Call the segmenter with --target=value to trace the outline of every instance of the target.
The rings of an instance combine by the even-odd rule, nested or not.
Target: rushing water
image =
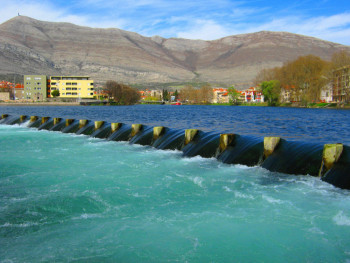
[[[249,167],[223,164],[214,159],[195,158],[182,158],[179,151],[162,151],[152,148],[120,142],[115,142],[56,132],[40,131],[19,126],[0,125],[0,262],[209,262],[350,262],[350,191],[336,188],[314,177],[288,175],[270,172],[260,167]],[[73,109],[89,111],[93,107],[81,107]],[[101,114],[92,119],[108,119]],[[181,125],[167,119],[168,124]],[[90,112],[78,116],[89,117]],[[202,120],[194,120],[197,126]],[[140,106],[135,109],[149,109]],[[201,127],[209,127],[207,122]],[[135,116],[137,122],[141,117]],[[346,116],[348,112],[340,112]],[[46,111],[47,115],[54,115]]]
[[[288,108],[258,107],[206,106],[181,106],[159,105],[137,105],[135,106],[110,106],[106,107],[96,106],[82,106],[68,107],[64,106],[38,107],[33,106],[23,107],[0,107],[0,114],[29,115],[33,115],[79,119],[102,120],[110,122],[123,122],[128,124],[137,123],[154,126],[164,126],[177,129],[188,129],[193,128],[205,131],[225,132],[263,137],[264,136],[279,136],[285,139],[311,142],[334,143],[340,142],[345,144],[350,145],[350,110],[320,109]]]

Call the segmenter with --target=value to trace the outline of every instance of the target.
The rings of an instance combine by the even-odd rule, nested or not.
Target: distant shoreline
[[[82,105],[78,102],[0,102],[0,106],[7,106],[11,107],[12,106],[90,106],[88,105]],[[294,108],[300,108],[321,109],[345,109],[349,110],[350,108],[349,106],[337,107],[321,107],[313,106],[309,107],[305,106],[288,106],[282,105],[280,106],[274,106],[277,108],[281,107]],[[242,105],[233,105],[223,104],[217,103],[219,104],[209,104],[207,105],[214,106],[238,106],[259,107],[267,107],[267,105],[246,105],[248,104]],[[92,106],[110,106],[108,105],[89,105]],[[146,103],[139,103],[139,105],[144,104],[148,104]],[[197,105],[195,104],[188,104],[191,105]],[[165,105],[169,105],[171,104],[167,104]]]
[[[5,102],[1,102],[0,105],[1,106],[82,106],[77,102],[33,102],[25,102],[27,103],[22,102],[18,103],[14,103],[10,102],[10,103]]]

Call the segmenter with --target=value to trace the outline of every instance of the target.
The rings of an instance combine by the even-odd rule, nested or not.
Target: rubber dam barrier
[[[320,144],[292,141],[287,141],[279,137],[271,137],[259,138],[235,134],[222,134],[202,131],[197,129],[178,130],[160,126],[154,127],[138,124],[110,123],[103,121],[80,120],[32,116],[11,116],[7,114],[2,114],[0,120],[0,124],[14,125],[28,122],[27,127],[35,128],[39,130],[60,131],[64,133],[70,133],[81,134],[111,141],[127,141],[131,144],[138,144],[164,150],[181,150],[184,157],[200,156],[206,158],[214,158],[226,164],[240,164],[250,166],[260,166],[270,171],[288,174],[315,176],[339,188],[350,189],[350,146],[339,144]]]

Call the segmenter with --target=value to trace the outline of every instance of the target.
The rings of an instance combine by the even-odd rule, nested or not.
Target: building
[[[9,101],[10,99],[10,92],[1,92],[0,90],[0,101]]]
[[[286,85],[281,87],[280,101],[283,102],[287,103],[298,102],[301,100],[300,97],[301,96],[297,89],[292,85]]]
[[[24,75],[24,91],[23,95],[24,99],[31,99],[37,101],[41,101],[46,100],[47,96],[47,79],[46,75]]]
[[[141,100],[145,100],[146,98],[146,100],[151,97],[155,99],[159,99],[157,100],[162,101],[163,99],[163,94],[162,90],[151,90],[145,89],[147,90],[143,90],[139,91],[140,97],[141,95]]]
[[[48,92],[51,97],[51,92],[55,90],[59,90],[59,98],[74,98],[78,99],[81,98],[94,99],[94,81],[87,76],[51,76],[49,80],[48,87]]]
[[[213,91],[213,98],[212,103],[229,103],[228,89],[226,88],[214,88]]]
[[[261,91],[257,89],[254,87],[249,87],[251,88],[242,91],[238,91],[241,93],[240,100],[240,101],[247,102],[252,102],[259,103],[264,102],[264,96]]]
[[[16,100],[20,100],[25,99],[24,90],[24,85],[22,84],[16,84],[14,90],[14,99]]]
[[[333,100],[336,102],[349,103],[350,101],[350,65],[339,68],[333,71]]]
[[[332,86],[330,85],[328,85],[322,89],[321,90],[320,98],[320,102],[324,102],[329,103],[333,101],[333,93]]]

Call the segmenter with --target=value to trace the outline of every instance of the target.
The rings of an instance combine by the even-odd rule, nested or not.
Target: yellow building
[[[64,98],[87,98],[92,99],[94,95],[94,84],[92,80],[87,76],[51,76],[48,87],[48,95],[54,90],[59,90],[59,97]]]

